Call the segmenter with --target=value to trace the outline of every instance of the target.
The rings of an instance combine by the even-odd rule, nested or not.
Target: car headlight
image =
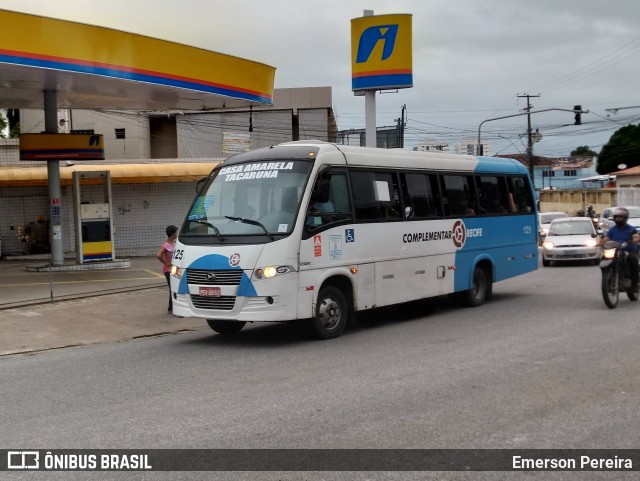
[[[596,247],[598,243],[595,239],[590,239],[586,241],[585,244],[588,247]]]
[[[178,278],[179,280],[182,276],[182,269],[179,267],[175,265],[173,265],[171,266],[171,270],[170,272],[172,276]]]
[[[255,269],[254,276],[258,279],[266,279],[275,277],[279,275],[285,274],[290,272],[294,272],[296,270],[291,266],[265,266],[267,267],[259,268]]]
[[[549,241],[545,241],[543,244],[543,247],[547,249],[553,249],[554,247],[554,246],[553,242]]]
[[[603,257],[607,259],[612,259],[614,258],[616,249],[605,249],[603,253]]]

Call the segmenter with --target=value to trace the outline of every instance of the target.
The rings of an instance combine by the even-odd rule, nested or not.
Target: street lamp
[[[640,108],[640,106],[627,106],[629,107],[625,107],[611,108],[605,109],[605,111],[610,112],[614,114],[617,114],[619,110],[623,110],[630,109]]]

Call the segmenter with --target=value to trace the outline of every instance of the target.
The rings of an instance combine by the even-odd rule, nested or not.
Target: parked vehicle
[[[605,234],[615,223],[613,221],[613,212],[617,207],[611,207],[603,210],[599,223],[601,228]],[[629,212],[628,224],[631,225],[640,231],[640,207],[630,206],[624,206]]]
[[[604,246],[602,258],[600,265],[602,276],[601,288],[604,301],[609,308],[614,308],[618,305],[620,291],[626,292],[628,297],[631,301],[637,301],[639,294],[639,288],[631,289],[631,281],[626,257],[629,254],[624,250],[625,244],[621,244],[615,241],[607,241]]]
[[[538,214],[538,221],[539,241],[541,245],[548,232],[549,227],[552,221],[557,218],[568,218],[569,216],[564,212],[546,212]]]
[[[597,265],[600,261],[601,253],[601,249],[598,244],[600,239],[589,217],[568,217],[566,218],[557,218],[551,222],[548,233],[542,246],[543,247],[542,258],[543,266],[550,266],[553,262],[574,261],[588,261]]]

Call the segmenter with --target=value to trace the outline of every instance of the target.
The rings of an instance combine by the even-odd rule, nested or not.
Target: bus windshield
[[[191,207],[180,233],[181,238],[209,236],[220,241],[232,236],[266,236],[273,241],[278,236],[289,235],[293,229],[303,191],[306,185],[313,163],[309,161],[258,161],[224,165],[215,170],[209,180],[201,189]]]

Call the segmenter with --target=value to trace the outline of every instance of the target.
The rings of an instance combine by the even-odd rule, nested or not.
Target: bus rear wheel
[[[311,321],[312,328],[316,336],[321,339],[329,339],[339,337],[344,330],[348,322],[349,314],[349,307],[348,302],[344,294],[336,287],[331,285],[325,287],[320,290],[316,306],[315,315]]]
[[[462,300],[464,304],[470,307],[474,307],[482,305],[489,296],[490,298],[491,287],[490,282],[485,271],[477,265],[474,270],[472,282],[470,289],[461,293]]]
[[[207,323],[212,330],[220,334],[233,334],[238,332],[245,326],[246,322],[232,321],[222,320],[206,319]]]

